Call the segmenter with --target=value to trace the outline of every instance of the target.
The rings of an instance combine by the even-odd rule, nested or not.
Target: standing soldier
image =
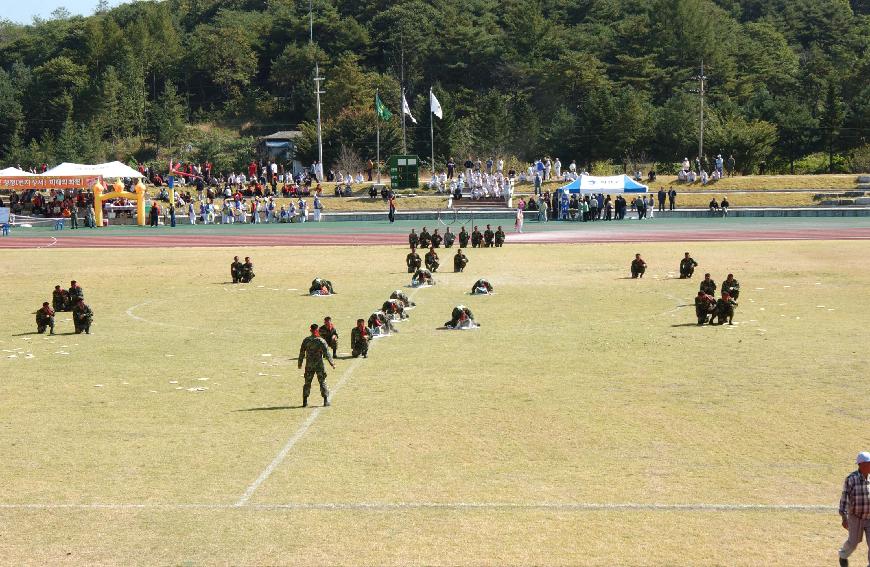
[[[412,249],[417,247],[418,245],[419,240],[418,236],[415,231],[416,230],[412,228],[410,233],[408,237],[409,244]]]
[[[646,262],[641,259],[641,255],[639,253],[635,255],[635,259],[631,263],[631,274],[633,279],[638,278],[642,278],[647,266]]]
[[[425,256],[425,263],[427,268],[432,272],[437,272],[439,265],[439,258],[435,250],[433,246]]]
[[[332,350],[333,357],[337,357],[337,346],[338,332],[331,320],[331,317],[328,316],[324,318],[324,322],[319,329],[319,335],[327,344]]]
[[[352,355],[355,359],[361,355],[366,359],[371,335],[368,329],[365,325],[365,319],[357,319],[356,325],[351,333],[351,339]]]
[[[69,309],[69,302],[68,291],[61,289],[60,285],[56,285],[52,293],[52,299],[53,309],[56,311],[65,311]]]
[[[715,297],[717,286],[714,280],[711,279],[711,275],[708,273],[706,273],[704,279],[700,284],[699,290],[706,294]]]
[[[231,273],[232,283],[239,283],[241,275],[241,270],[243,265],[238,256],[234,256],[233,262],[231,264]]]
[[[680,275],[680,279],[692,278],[693,273],[695,268],[699,264],[691,258],[689,252],[685,252],[684,257],[680,262],[679,269]]]
[[[480,247],[483,240],[483,236],[479,230],[479,228],[475,225],[471,235],[471,239],[472,247],[476,248]]]
[[[302,407],[307,407],[312,381],[316,373],[318,379],[321,395],[324,401],[324,406],[330,406],[328,386],[326,382],[327,374],[324,367],[323,360],[325,356],[331,368],[335,368],[327,343],[319,335],[318,325],[314,323],[310,327],[311,334],[302,341],[298,358],[298,368],[301,369],[304,359],[306,364],[304,373],[303,400]]]
[[[470,235],[466,230],[464,226],[463,226],[458,236],[459,240],[459,246],[462,248],[467,248],[469,243]]]
[[[42,306],[36,313],[37,332],[42,335],[48,327],[50,330],[50,334],[54,336],[54,319],[55,311],[50,307],[48,302],[43,302]]]
[[[491,225],[487,224],[484,234],[485,247],[493,247],[494,241],[494,232],[491,228]]]
[[[72,310],[75,333],[80,335],[83,330],[88,335],[92,323],[93,313],[89,306],[84,303],[83,298],[79,297],[76,300]]]
[[[443,240],[442,236],[439,233],[438,229],[435,229],[431,237],[432,248],[439,248]]]
[[[413,273],[422,266],[422,261],[420,257],[416,252],[416,249],[412,247],[410,252],[406,257],[406,262],[408,273]]]
[[[419,238],[419,246],[422,248],[429,248],[431,244],[431,236],[426,227],[424,226],[421,231]]]
[[[444,244],[445,248],[451,248],[455,241],[455,234],[451,232],[449,227],[447,227],[444,236]]]
[[[721,288],[722,292],[727,292],[733,300],[737,300],[739,296],[740,288],[739,282],[729,273],[726,280],[723,283]]]
[[[496,231],[494,236],[495,242],[495,247],[502,247],[504,243],[505,239],[505,234],[501,226],[499,225]]]
[[[463,272],[468,262],[467,256],[463,254],[463,251],[460,247],[455,255],[453,260],[454,266],[454,272]]]

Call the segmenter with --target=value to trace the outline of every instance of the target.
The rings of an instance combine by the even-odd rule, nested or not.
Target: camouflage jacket
[[[331,363],[332,359],[331,353],[326,342],[321,337],[317,337],[312,335],[305,338],[302,342],[300,349],[298,360],[300,368],[304,359],[306,363],[306,368],[322,368],[324,355]]]

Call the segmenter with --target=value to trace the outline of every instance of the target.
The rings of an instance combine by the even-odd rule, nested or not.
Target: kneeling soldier
[[[411,250],[406,257],[406,262],[408,273],[413,273],[417,270],[422,266],[422,261],[420,257],[416,252],[416,248],[411,248]]]
[[[727,292],[732,299],[736,300],[739,298],[740,286],[739,282],[735,278],[734,280],[733,274],[728,274],[727,279],[723,283],[721,288],[722,292]]]
[[[412,278],[411,283],[412,287],[419,287],[423,285],[435,285],[434,279],[431,272],[427,269],[417,269]]]
[[[401,302],[404,307],[414,307],[416,304],[410,300],[408,296],[401,290],[396,290],[390,295],[390,299],[395,299]]]
[[[433,272],[437,272],[439,265],[439,259],[438,255],[433,246],[425,256],[425,262],[427,269]]]
[[[494,236],[495,240],[495,247],[502,247],[504,243],[506,237],[504,232],[502,226],[498,226]]]
[[[324,401],[324,406],[330,406],[328,387],[326,381],[327,375],[323,363],[324,356],[332,368],[335,367],[326,342],[319,335],[318,325],[315,323],[310,326],[311,335],[305,338],[302,342],[298,359],[298,368],[302,369],[303,359],[306,364],[304,373],[303,400],[303,407],[307,407],[312,381],[316,373],[319,382],[320,391]]]
[[[239,281],[242,283],[248,283],[255,277],[253,269],[253,265],[249,257],[245,257],[245,261],[242,265],[239,272]]]
[[[79,297],[72,309],[74,326],[76,334],[80,334],[83,330],[87,335],[89,332],[93,317],[93,313],[89,306],[84,303],[83,299]]]
[[[451,316],[451,320],[445,323],[444,326],[452,329],[472,327],[473,326],[477,326],[472,313],[470,309],[462,305],[454,306]]]
[[[699,291],[695,299],[695,308],[698,325],[702,325],[708,322],[708,317],[715,312],[715,307],[716,301],[712,296],[708,295],[701,291]]]
[[[695,268],[698,264],[694,259],[690,257],[689,252],[685,252],[684,258],[680,262],[679,269],[680,275],[680,279],[692,278],[693,273]]]
[[[240,261],[238,256],[234,256],[233,262],[231,264],[231,273],[232,283],[239,283],[240,280],[243,263]]]
[[[455,234],[451,232],[449,227],[447,227],[444,236],[444,245],[446,249],[452,247],[455,241]]]
[[[463,272],[468,263],[468,259],[466,255],[464,255],[463,251],[460,247],[455,255],[453,260],[454,266],[454,272]]]
[[[382,306],[382,311],[393,320],[403,320],[408,318],[408,314],[405,312],[404,305],[399,300],[393,299],[387,299]]]
[[[319,336],[332,348],[333,357],[337,357],[337,348],[338,332],[331,320],[331,317],[325,317],[323,325],[319,329]]]
[[[631,272],[632,278],[642,278],[645,272],[647,265],[641,258],[641,254],[636,254],[634,259],[631,264]]]
[[[61,289],[60,285],[56,285],[52,293],[52,299],[53,309],[56,311],[65,311],[69,309],[69,300],[68,291]]]
[[[54,336],[54,319],[55,311],[50,307],[48,302],[43,302],[42,306],[36,313],[37,332],[42,335],[48,327],[50,330],[50,334]]]
[[[352,355],[355,359],[361,355],[366,359],[371,335],[368,328],[366,328],[364,319],[357,319],[356,325],[351,332],[351,339]]]
[[[480,247],[483,241],[483,236],[476,225],[474,228],[471,235],[471,239],[472,247],[476,248]]]
[[[708,295],[715,297],[717,286],[714,280],[712,280],[710,274],[706,272],[704,280],[700,283],[699,290],[703,292]]]
[[[727,320],[729,325],[733,325],[734,308],[738,305],[736,301],[733,300],[727,292],[723,292],[721,298],[716,301],[715,312],[711,320],[711,324],[713,324],[713,318],[718,318],[718,324],[721,325]]]
[[[484,237],[485,247],[492,247],[494,242],[494,232],[491,228],[491,225],[487,224],[486,229],[484,232]]]
[[[318,277],[313,280],[309,290],[309,295],[330,295],[335,293],[332,285],[331,281],[327,280]]]

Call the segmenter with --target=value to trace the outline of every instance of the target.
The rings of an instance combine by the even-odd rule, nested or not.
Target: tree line
[[[325,77],[322,104],[325,163],[350,155],[374,157],[374,96],[376,89],[395,116],[381,127],[382,156],[401,149],[400,94],[403,85],[419,124],[408,123],[408,151],[430,155],[428,92],[431,86],[441,102],[445,116],[434,123],[436,161],[478,155],[514,156],[523,161],[547,155],[584,164],[609,160],[615,164],[658,163],[661,170],[698,152],[700,62],[704,61],[706,80],[704,148],[707,155],[734,154],[740,169],[750,172],[765,160],[768,171],[845,171],[870,167],[870,7],[860,0],[312,0],[314,43],[309,32],[309,0],[170,0],[136,2],[109,9],[101,2],[92,16],[74,17],[63,11],[29,25],[0,22],[0,162],[21,164],[63,161],[209,159],[230,170],[251,156],[253,135],[300,128],[298,156],[305,163],[316,158],[313,69],[316,61]],[[232,125],[232,131],[202,125]]]

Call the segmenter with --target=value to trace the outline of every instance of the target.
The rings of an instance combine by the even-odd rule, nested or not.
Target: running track
[[[407,235],[402,233],[312,234],[205,234],[105,235],[92,233],[73,236],[68,233],[46,234],[0,238],[0,249],[75,248],[160,248],[290,246],[390,245],[407,245]],[[507,235],[507,242],[512,244],[658,242],[741,241],[826,240],[870,240],[870,227],[799,228],[791,226],[780,228],[725,230],[615,230],[611,231],[567,230],[531,232]]]

